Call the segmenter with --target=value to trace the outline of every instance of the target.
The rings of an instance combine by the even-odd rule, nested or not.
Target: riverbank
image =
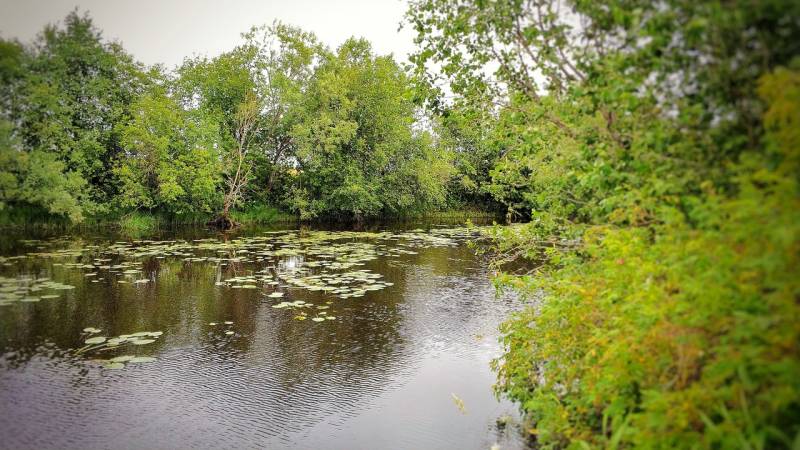
[[[79,223],[72,223],[65,217],[49,214],[41,209],[30,207],[20,207],[0,210],[0,229],[31,229],[75,230],[107,227],[116,228],[129,235],[140,235],[157,230],[187,225],[203,225],[213,218],[214,214],[194,214],[174,215],[157,212],[139,211],[92,216]],[[297,215],[269,205],[256,205],[245,209],[232,211],[231,218],[237,223],[244,226],[276,224],[313,223],[329,222],[350,223],[341,219],[332,220],[325,218],[303,221]],[[479,219],[500,221],[501,217],[497,212],[477,209],[466,208],[437,211],[430,211],[406,215],[389,215],[369,219],[361,222],[367,224],[385,221],[400,222],[426,220],[456,220],[463,221]]]

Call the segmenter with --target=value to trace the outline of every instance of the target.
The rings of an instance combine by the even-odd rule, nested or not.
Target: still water
[[[228,235],[193,227],[132,238],[114,232],[92,231],[62,235],[16,236],[6,233],[0,240],[0,443],[1,448],[133,449],[138,448],[460,449],[524,448],[514,404],[495,399],[491,387],[496,378],[488,363],[498,355],[497,325],[520,304],[516,299],[497,295],[489,281],[484,261],[465,245],[472,232],[452,226],[426,225],[419,228],[388,226],[356,232],[309,229],[242,229]],[[498,418],[511,416],[511,426],[497,426]]]

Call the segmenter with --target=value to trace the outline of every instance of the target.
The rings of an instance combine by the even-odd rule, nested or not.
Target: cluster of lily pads
[[[130,283],[138,284],[150,282],[145,278],[137,278],[141,273],[140,263],[135,261],[124,261],[118,264],[110,264],[111,258],[96,258],[90,263],[54,263],[54,266],[60,266],[78,268],[89,270],[83,275],[91,279],[90,282],[95,283],[106,279],[101,275],[110,276],[118,276],[117,282],[121,284]]]
[[[109,278],[119,283],[145,284],[152,281],[142,276],[142,262],[148,259],[178,258],[189,264],[201,263],[235,267],[238,275],[225,279],[219,279],[214,283],[221,288],[262,290],[266,299],[282,299],[288,289],[301,289],[343,299],[363,297],[369,293],[390,287],[394,284],[384,280],[382,275],[361,267],[380,257],[396,258],[417,253],[420,248],[456,246],[460,240],[479,234],[475,228],[437,228],[427,231],[420,229],[400,232],[308,231],[289,230],[265,233],[259,236],[237,238],[223,241],[213,238],[188,241],[168,240],[140,240],[48,250],[65,242],[30,242],[37,249],[25,255],[1,258],[0,263],[7,265],[18,259],[32,257],[53,259],[53,266],[82,270],[89,283]],[[0,278],[0,306],[19,302],[58,297],[48,290],[68,289],[73,287],[42,278],[36,279]],[[318,306],[299,300],[274,303],[273,308],[297,310],[295,319],[321,322],[336,319],[325,311],[331,302]],[[101,351],[121,345],[144,345],[158,337],[142,332],[108,339],[98,336],[87,339],[88,351]],[[107,364],[124,364],[132,360],[106,360]],[[240,264],[256,265],[250,272]]]
[[[74,286],[56,282],[47,277],[38,278],[28,277],[23,277],[13,278],[0,276],[0,306],[10,305],[19,302],[27,303],[30,302],[37,302],[43,299],[52,299],[59,298],[61,295],[55,292],[66,290],[74,289]]]
[[[310,291],[320,291],[334,294],[341,298],[360,297],[364,296],[368,291],[373,291],[383,289],[387,287],[393,286],[393,283],[378,281],[383,275],[364,270],[359,270],[342,273],[334,273],[324,272],[313,275],[301,276],[294,274],[280,274],[281,279],[293,286],[304,288]]]
[[[285,301],[271,306],[274,308],[286,308],[290,309],[311,308],[316,309],[315,316],[311,317],[311,320],[315,322],[322,322],[328,320],[336,320],[335,316],[330,315],[324,310],[328,309],[331,302],[325,302],[328,304],[315,306],[314,304],[308,303],[302,300],[295,300],[297,301],[287,302]],[[294,319],[299,320],[305,320],[310,317],[308,312],[300,310]]]
[[[164,333],[161,331],[143,331],[130,334],[125,334],[110,338],[103,336],[97,336],[87,337],[84,341],[84,345],[74,353],[78,355],[90,352],[99,352],[112,350],[116,350],[128,345],[139,346],[153,343]],[[126,364],[144,363],[156,361],[156,358],[145,356],[130,355],[126,354],[107,359],[96,358],[91,361],[101,364],[104,367],[110,369],[119,369],[124,368]],[[86,327],[83,331],[88,336],[99,334],[102,330],[92,327]]]

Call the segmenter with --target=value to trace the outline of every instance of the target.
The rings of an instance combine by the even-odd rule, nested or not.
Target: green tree
[[[132,105],[132,120],[120,127],[121,142],[124,152],[113,172],[121,184],[118,199],[121,206],[127,209],[156,209],[179,215],[190,212],[212,212],[219,204],[218,186],[220,182],[220,162],[217,150],[219,135],[217,124],[208,120],[201,114],[185,111],[168,93],[164,86],[155,86]]]
[[[304,100],[302,117],[292,132],[297,146],[297,160],[300,171],[290,202],[292,208],[305,218],[324,217],[357,218],[375,217],[384,214],[398,214],[442,205],[445,195],[444,186],[449,176],[449,155],[436,146],[426,132],[414,130],[416,106],[413,101],[414,92],[409,79],[391,57],[373,55],[370,45],[365,40],[351,39],[341,45],[336,53],[327,55],[316,70]]]
[[[147,81],[139,66],[117,43],[104,41],[88,16],[72,12],[65,18],[63,26],[48,25],[30,47],[12,42],[2,41],[2,100],[3,114],[13,125],[13,134],[19,145],[20,160],[29,161],[21,166],[37,172],[41,182],[30,182],[25,201],[39,204],[54,213],[67,215],[79,221],[85,213],[100,210],[117,191],[110,169],[120,151],[118,125],[129,118],[129,108]],[[54,182],[59,175],[65,178],[65,183]],[[82,183],[73,182],[76,177],[86,181]],[[51,191],[68,186],[66,191]],[[52,207],[56,204],[71,206]],[[33,161],[43,163],[39,167]]]
[[[65,216],[75,223],[84,220],[83,210],[81,206],[84,202],[82,196],[86,189],[86,181],[76,173],[66,171],[64,165],[54,154],[37,150],[28,152],[23,150],[13,133],[13,128],[8,121],[0,119],[0,210],[16,206],[31,205],[42,208],[52,214]]]
[[[290,170],[295,168],[296,144],[292,135],[292,129],[300,120],[303,98],[314,74],[315,67],[326,50],[312,33],[277,22],[269,26],[255,27],[243,35],[245,42],[242,46],[252,54],[255,67],[258,90],[262,99],[263,130],[260,138],[263,144],[252,156],[254,163],[252,197],[267,202],[278,203],[286,192],[287,184],[291,184]]]
[[[412,2],[406,20],[418,33],[419,50],[412,58],[419,76],[433,93],[449,90],[457,97],[449,105],[436,98],[427,102],[442,114],[465,107],[484,109],[491,131],[476,141],[499,152],[485,189],[508,208],[510,216],[531,220],[525,225],[494,229],[498,265],[517,258],[527,261],[528,274],[502,274],[495,281],[537,299],[537,307],[527,308],[504,324],[506,352],[498,362],[499,391],[520,402],[542,447],[731,448],[790,448],[800,435],[797,413],[800,402],[796,292],[797,218],[796,135],[798,111],[796,72],[785,68],[800,54],[800,7],[794,2],[495,1],[421,0]]]
[[[254,192],[264,199],[275,199],[271,194],[276,180],[294,157],[294,145],[290,131],[296,120],[296,105],[300,100],[320,47],[314,35],[277,23],[270,27],[254,28],[244,35],[245,43],[213,59],[202,58],[186,61],[179,71],[178,85],[184,107],[201,111],[205,116],[214,118],[219,124],[223,174],[225,185],[221,216],[227,217],[230,209],[240,204]]]

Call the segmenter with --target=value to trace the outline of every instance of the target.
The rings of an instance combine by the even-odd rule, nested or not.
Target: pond
[[[103,230],[75,232],[65,235],[16,235],[6,232],[0,247],[0,432],[2,448],[197,448],[454,449],[525,448],[515,405],[495,398],[491,389],[496,377],[488,365],[499,352],[497,325],[521,304],[514,298],[494,292],[483,260],[466,245],[475,231],[452,225],[376,226],[364,231],[248,228],[225,234],[199,228],[182,228],[135,239]]]

